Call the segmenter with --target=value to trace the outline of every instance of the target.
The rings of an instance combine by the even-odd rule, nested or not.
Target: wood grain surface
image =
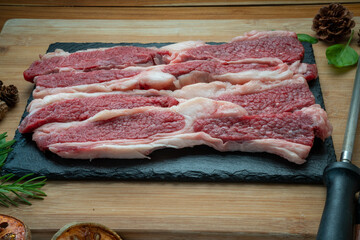
[[[0,5],[21,6],[112,6],[110,7],[119,6],[169,6],[173,7],[184,6],[238,6],[245,5],[243,6],[252,5],[272,5],[287,4],[291,5],[302,4],[327,4],[332,2],[341,3],[357,3],[357,0],[338,1],[330,0],[332,1],[320,0],[277,0],[273,1],[267,0],[221,0],[223,1],[215,0],[147,0],[139,0],[135,1],[127,0],[108,0],[104,1],[92,0],[63,0],[59,1],[47,0],[34,0],[30,1],[26,0],[0,0]]]
[[[150,20],[189,19],[193,20],[232,19],[262,19],[313,18],[322,6],[328,5],[320,1],[311,1],[313,4],[301,4],[301,1],[291,1],[287,4],[273,5],[274,1],[266,1],[268,4],[259,5],[253,4],[241,6],[241,5],[228,6],[224,5],[216,6],[190,5],[178,7],[172,6],[142,6],[140,1],[125,1],[83,1],[56,1],[44,0],[43,4],[36,5],[37,1],[31,1],[9,0],[11,1],[0,0],[0,17],[0,28],[9,19],[15,18],[44,19],[117,19]],[[356,16],[360,16],[360,4],[355,1],[351,1],[343,4]],[[118,3],[124,3],[124,5],[115,7],[110,5],[115,2]],[[104,4],[100,7],[94,7],[91,3],[100,3]],[[171,2],[173,3],[178,1],[153,1],[158,3]],[[69,2],[76,4],[84,4],[80,6],[69,5]],[[255,0],[250,3],[256,3],[259,1]],[[298,4],[288,4],[293,2],[297,2]]]
[[[269,239],[315,239],[325,199],[325,187],[316,185],[221,183],[195,183],[88,181],[51,181],[43,188],[48,195],[44,201],[34,201],[32,206],[21,205],[17,208],[1,208],[0,212],[18,217],[30,226],[35,239],[47,239],[65,224],[74,221],[88,221],[101,223],[115,230],[125,239]],[[44,53],[50,43],[57,42],[162,42],[192,40],[219,41],[228,41],[232,38],[254,29],[261,30],[282,29],[313,35],[311,28],[312,18],[290,19],[165,20],[67,20],[13,19],[6,22],[0,35],[0,78],[6,84],[14,84],[19,87],[21,101],[0,123],[0,132],[7,131],[11,139],[18,125],[33,85],[23,80],[22,73],[39,55]],[[331,122],[334,128],[333,137],[336,153],[340,153],[355,72],[355,68],[337,69],[328,65],[325,56],[325,50],[329,45],[322,42],[313,45],[326,107]],[[354,163],[360,166],[360,151],[358,147],[354,154]],[[358,38],[356,35],[351,45],[359,52],[356,42]],[[358,132],[355,146],[358,146],[360,138]],[[357,27],[360,23],[360,18],[356,17]]]

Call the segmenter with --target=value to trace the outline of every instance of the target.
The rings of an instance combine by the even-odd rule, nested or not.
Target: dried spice
[[[29,228],[20,220],[12,216],[4,215],[0,214],[0,239],[3,240],[31,240],[31,232]]]
[[[0,101],[0,120],[2,120],[5,116],[8,111],[8,107],[6,103],[4,101]]]
[[[319,39],[330,42],[335,42],[341,40],[346,37],[351,33],[351,29],[355,27],[355,23],[353,19],[352,21],[353,15],[346,7],[339,3],[332,3],[329,5],[321,8],[318,14],[314,17],[313,22],[312,28],[316,33]]]
[[[2,82],[1,81],[0,94],[0,100],[4,101],[8,106],[9,107],[13,107],[19,100],[19,98],[18,89],[13,85],[6,86],[2,84]]]
[[[117,233],[105,226],[97,223],[78,223],[74,222],[76,223],[71,223],[67,224],[58,231],[51,239],[52,240],[56,240],[79,239],[77,240],[85,239],[89,239],[100,240],[104,239],[109,240],[122,240],[122,239]]]
[[[6,116],[4,115],[8,112],[9,108],[14,107],[15,105],[19,100],[19,96],[18,89],[13,85],[5,86],[1,80],[0,81],[0,120],[1,120]]]

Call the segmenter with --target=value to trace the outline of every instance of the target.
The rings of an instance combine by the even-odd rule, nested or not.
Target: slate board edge
[[[229,176],[227,172],[215,171],[210,174],[206,174],[195,171],[189,171],[184,173],[180,173],[169,176],[168,174],[163,175],[161,174],[149,174],[145,176],[137,175],[128,176],[125,178],[111,177],[107,178],[102,175],[97,177],[96,174],[90,175],[85,175],[80,178],[74,175],[53,175],[49,178],[56,180],[68,179],[75,180],[89,180],[87,179],[97,180],[101,179],[108,180],[114,179],[121,180],[130,180],[175,181],[188,182],[186,181],[205,182],[263,182],[286,183],[303,183],[318,184],[322,182],[322,172],[313,176],[299,174],[293,179],[293,175],[279,174],[281,175],[274,174],[270,176],[261,172],[254,172],[250,173],[245,170],[236,173]],[[98,42],[86,43],[70,43],[54,43],[49,46],[48,52],[53,51],[57,48],[62,48],[62,45],[77,45],[81,44],[84,48],[76,48],[75,51],[84,49],[95,48],[100,44],[104,47],[108,47],[122,45],[130,45],[147,47],[156,45],[158,47],[172,43],[148,43],[144,44],[140,43],[102,43]],[[328,153],[327,163],[330,163],[337,160],[336,159],[332,138],[330,136],[324,144],[333,152]],[[18,169],[14,167],[8,168],[6,163],[3,168],[3,172],[6,173],[12,172],[19,176],[30,173],[20,167]],[[311,54],[312,56],[310,63],[315,63],[315,60],[311,44],[303,42],[304,46],[309,45],[305,48],[308,52],[304,54]],[[324,103],[321,92],[321,87],[317,78],[317,83],[320,90],[320,96],[316,98],[321,100],[318,103],[324,108]],[[22,136],[17,130],[15,134],[17,136]],[[22,120],[27,114],[25,109]],[[40,172],[34,173],[38,175],[44,175]],[[28,99],[28,103],[32,100],[32,96]],[[209,44],[220,44],[222,43],[211,43]],[[9,159],[11,159],[11,154],[10,152]]]

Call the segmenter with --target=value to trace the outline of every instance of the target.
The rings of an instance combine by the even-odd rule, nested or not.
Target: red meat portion
[[[138,65],[145,66],[155,65],[155,61],[161,62],[162,55],[166,55],[167,52],[148,48],[129,46],[121,46],[105,49],[98,49],[87,51],[81,51],[69,54],[59,54],[52,56],[46,55],[39,60],[34,62],[24,73],[25,80],[32,82],[34,77],[41,75],[58,72],[62,68],[68,68],[77,70],[88,71],[99,69],[124,68],[130,66],[134,66]]]
[[[314,97],[306,83],[300,84],[288,84],[287,85],[274,88],[265,91],[248,94],[228,94],[226,93],[216,98],[216,100],[220,100],[227,101],[240,105],[246,109],[249,115],[255,115],[269,113],[294,112],[293,111],[315,104],[315,100]]]
[[[203,132],[207,133],[212,137],[221,139],[226,142],[229,141],[244,142],[257,139],[279,139],[310,146],[312,146],[315,135],[314,132],[313,121],[310,116],[299,112],[289,113],[263,115],[259,115],[236,117],[210,118],[196,120],[194,127],[194,132]]]
[[[178,77],[182,75],[187,74],[193,71],[199,71],[208,73],[216,75],[222,75],[228,73],[235,73],[244,71],[249,70],[258,70],[263,71],[267,70],[272,71],[279,69],[279,65],[276,61],[264,63],[247,62],[226,64],[222,62],[216,61],[190,61],[186,62],[168,65],[165,66],[162,71],[166,73],[169,73],[176,77]]]
[[[108,119],[91,122],[87,122],[75,128],[63,129],[60,131],[43,137],[38,139],[37,143],[40,149],[46,149],[47,146],[54,143],[75,142],[92,142],[108,140],[127,139],[143,139],[150,138],[157,134],[171,133],[181,129],[185,126],[184,115],[169,111],[162,111],[162,115],[155,111],[147,111],[149,112],[137,113],[130,115],[120,116]]]
[[[62,72],[58,73],[39,76],[36,79],[36,85],[39,86],[49,88],[63,87],[80,85],[98,83],[110,81],[116,79],[120,79],[132,77],[140,73],[140,70],[135,70],[122,69],[118,70],[103,70],[87,72]]]
[[[56,102],[38,110],[32,114],[28,115],[21,123],[18,130],[22,133],[32,132],[35,129],[45,124],[55,122],[60,122],[81,121],[89,118],[93,116],[97,113],[103,110],[120,109],[129,109],[139,107],[147,106],[170,107],[179,103],[177,100],[171,97],[161,96],[152,96],[148,97],[142,96],[134,96],[122,94],[106,94],[106,95],[84,98],[78,98]]]
[[[187,50],[181,57],[182,61],[195,60],[202,60],[215,59],[225,61],[234,61],[247,58],[263,58],[268,57],[277,58],[287,63],[292,63],[302,59],[304,55],[304,48],[300,41],[296,37],[288,36],[267,36],[269,37],[240,41],[236,41],[219,45],[207,45]]]

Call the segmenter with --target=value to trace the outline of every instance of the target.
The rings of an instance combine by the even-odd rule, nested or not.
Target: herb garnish
[[[47,195],[39,189],[46,184],[46,177],[42,176],[32,178],[28,178],[35,174],[31,173],[26,175],[13,181],[15,175],[12,173],[0,176],[0,205],[7,207],[11,205],[18,206],[18,204],[16,200],[20,200],[20,202],[31,205],[30,201],[24,197],[29,197],[37,199],[42,199]],[[0,170],[4,164],[8,154],[12,150],[11,146],[16,140],[6,141],[7,132],[0,134]],[[11,198],[9,195],[10,193],[12,196]]]
[[[318,42],[318,39],[306,34],[297,34],[298,40],[302,42],[308,42],[312,44],[314,44]]]
[[[352,48],[349,45],[351,41],[354,34],[354,31],[352,31],[351,35],[346,45],[342,44],[336,44],[331,46],[326,49],[326,56],[328,60],[328,63],[334,65],[334,66],[339,68],[344,67],[355,65],[358,61],[359,56],[357,52]]]

